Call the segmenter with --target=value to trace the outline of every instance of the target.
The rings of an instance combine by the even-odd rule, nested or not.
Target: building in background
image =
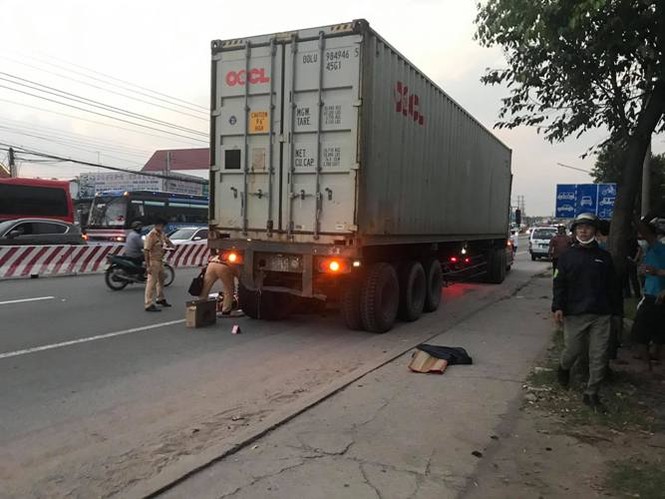
[[[8,166],[6,166],[2,163],[0,163],[0,178],[10,178],[10,171]]]
[[[207,177],[210,165],[208,148],[196,148],[192,149],[157,150],[148,161],[141,171],[150,172],[187,171],[201,170]]]

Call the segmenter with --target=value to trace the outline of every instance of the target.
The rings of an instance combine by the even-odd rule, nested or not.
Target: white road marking
[[[14,357],[38,352],[48,350],[60,348],[78,344],[130,334],[154,329],[166,326],[177,324],[184,323],[185,319],[180,319],[172,321],[139,327],[110,333],[53,344],[40,346],[11,352],[0,353],[0,359]]]
[[[46,296],[42,297],[30,298],[5,301],[0,301],[0,305],[4,305],[22,303],[32,302],[36,301],[51,300],[55,298],[54,296]]]

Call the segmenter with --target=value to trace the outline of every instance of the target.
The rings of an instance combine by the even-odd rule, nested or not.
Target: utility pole
[[[166,163],[165,174],[166,176],[170,176],[171,168],[171,151],[166,151]],[[168,179],[165,180],[166,191],[170,193],[170,183]]]
[[[643,163],[642,182],[641,211],[641,215],[645,217],[650,210],[651,173],[650,169],[651,155],[651,139],[650,139],[644,159]]]
[[[525,196],[523,195],[517,195],[517,203],[518,207],[521,211],[524,216],[525,210]]]
[[[9,157],[9,163],[10,177],[14,178],[18,176],[17,169],[15,162],[15,153],[13,148],[11,147],[10,146],[8,151]]]

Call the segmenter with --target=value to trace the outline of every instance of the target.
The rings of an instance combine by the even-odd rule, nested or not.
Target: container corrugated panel
[[[367,32],[364,62],[363,99],[364,126],[359,225],[365,235],[385,236],[390,235],[438,235],[444,239],[457,238],[504,237],[508,222],[511,181],[510,163],[511,151],[388,44],[372,31]]]
[[[343,238],[382,242],[395,238],[406,240],[436,235],[438,239],[475,238],[505,235],[509,206],[510,174],[510,151],[361,21],[345,24],[213,43],[213,72],[211,140],[213,209],[211,222],[236,237],[285,241],[329,243]]]

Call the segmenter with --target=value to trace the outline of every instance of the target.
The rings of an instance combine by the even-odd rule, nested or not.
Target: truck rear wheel
[[[437,310],[441,301],[441,292],[443,285],[443,273],[441,265],[438,259],[434,258],[431,258],[424,261],[423,265],[426,275],[426,296],[423,310],[427,313],[432,312]]]
[[[340,307],[340,312],[345,324],[349,330],[362,330],[363,326],[361,314],[361,291],[357,281],[350,281],[345,284],[341,294]]]
[[[249,290],[241,282],[238,287],[238,299],[240,307],[247,316],[253,319],[259,319],[258,296],[258,292]]]
[[[361,318],[364,329],[370,332],[383,333],[391,329],[396,319],[399,303],[399,281],[394,267],[387,263],[377,263],[370,268],[366,275],[361,288]]]
[[[487,252],[487,269],[486,282],[494,284],[500,284],[505,280],[506,274],[507,258],[504,248],[492,249]]]
[[[403,264],[400,268],[399,282],[400,286],[400,299],[398,315],[400,319],[410,322],[416,321],[423,313],[427,292],[426,273],[421,263],[416,261],[410,261]]]

